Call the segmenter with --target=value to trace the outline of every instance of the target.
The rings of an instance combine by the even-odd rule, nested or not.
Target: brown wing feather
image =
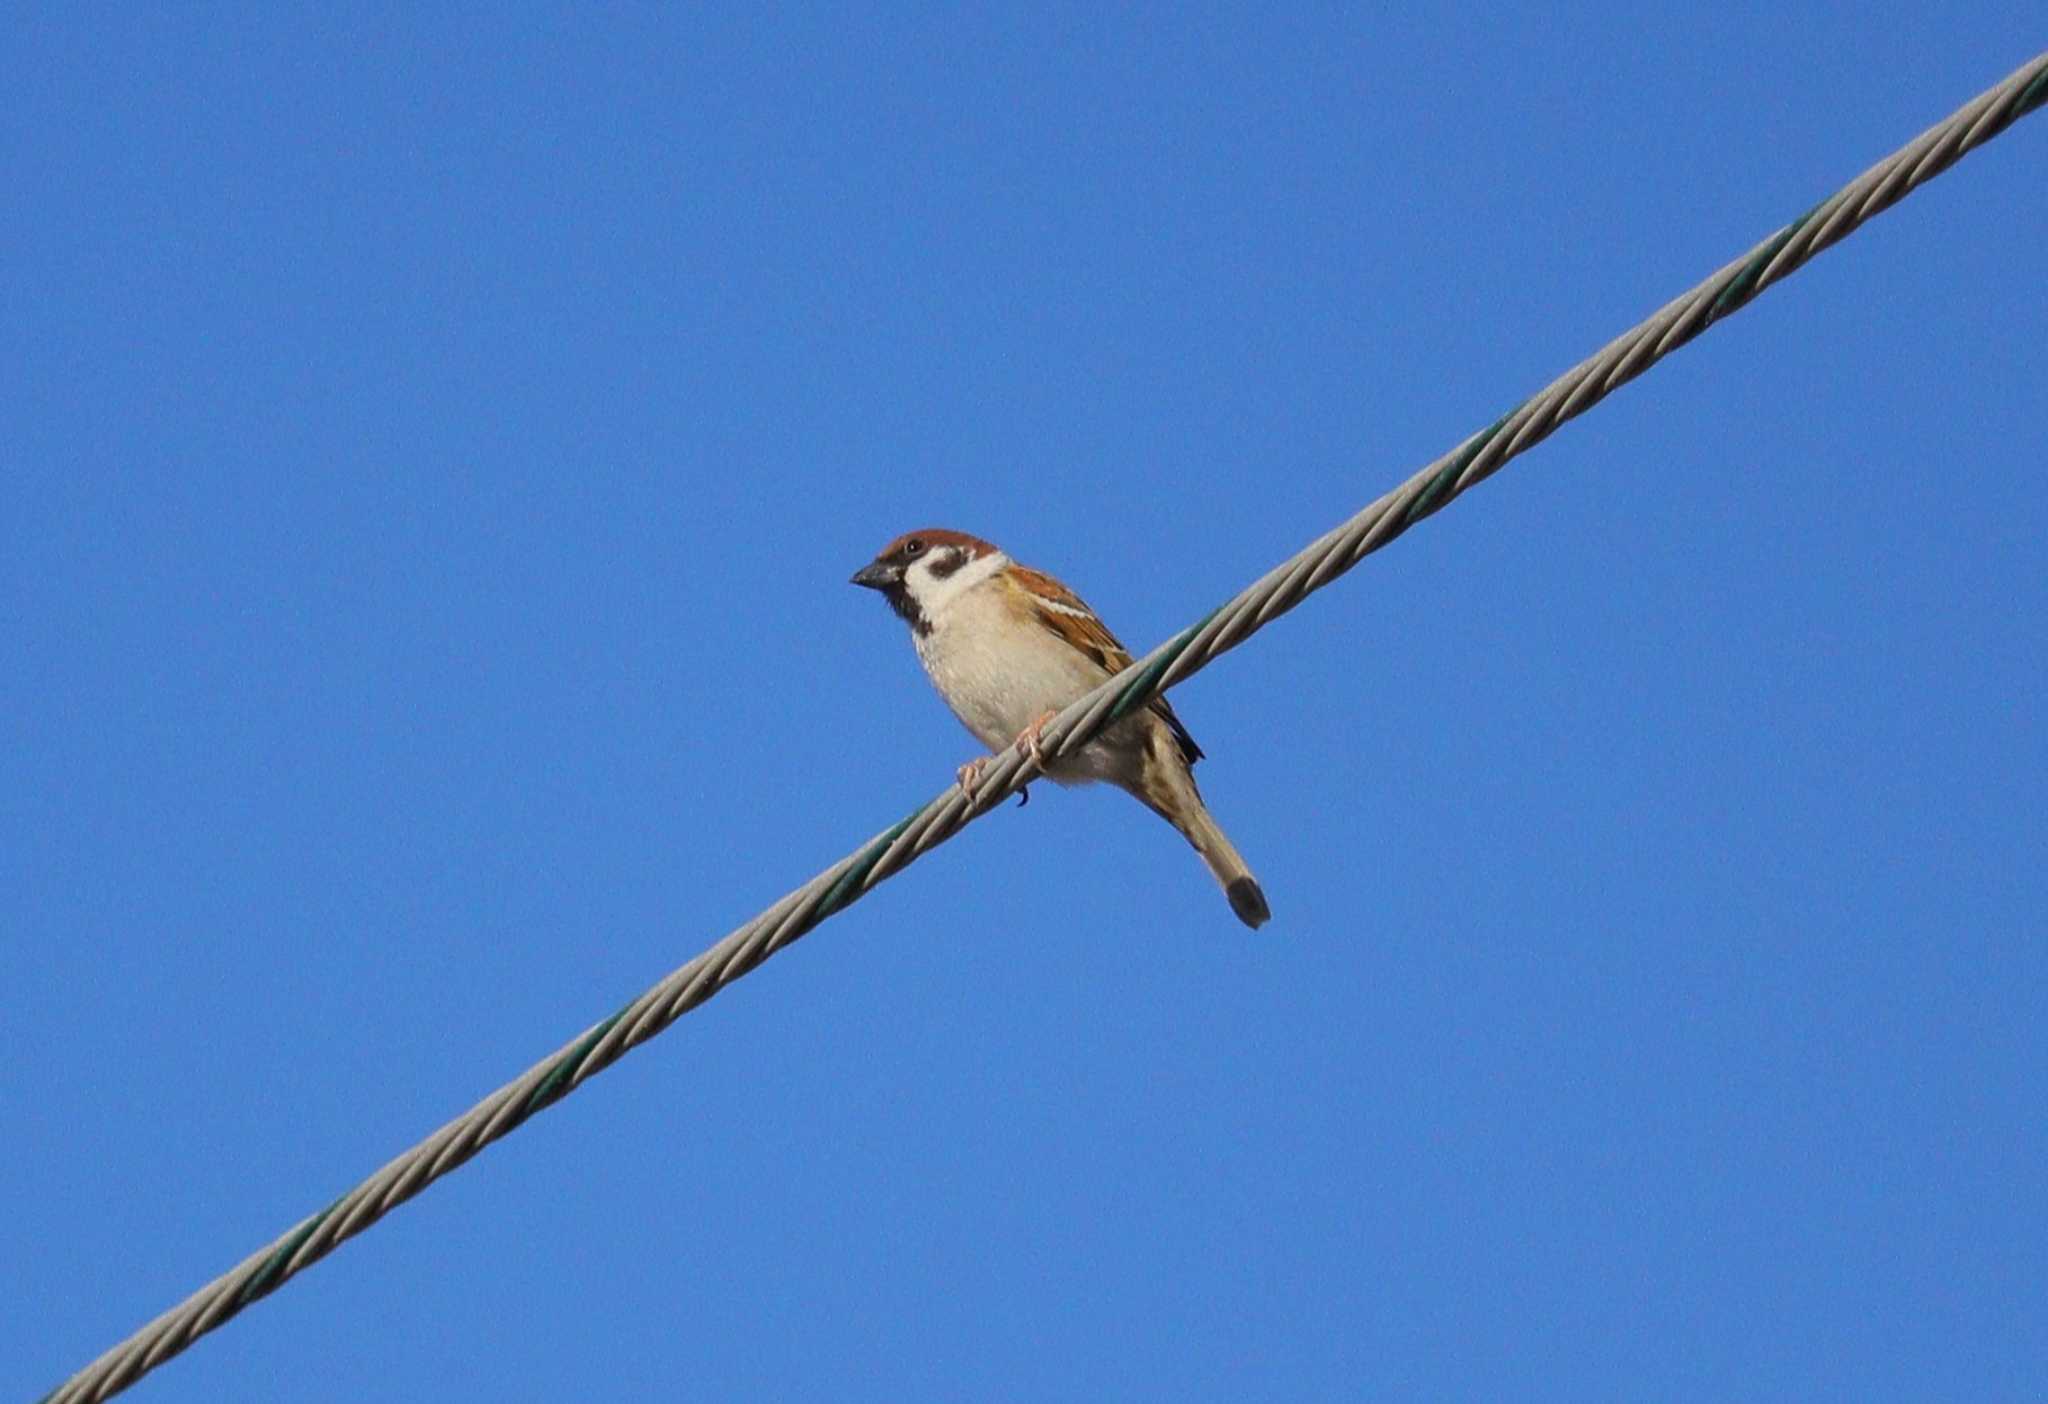
[[[1132,665],[1133,657],[1086,603],[1058,580],[1030,568],[1012,564],[1009,571],[1029,593],[1037,597],[1032,614],[1040,625],[1095,661],[1109,674],[1116,674]],[[1185,761],[1191,766],[1204,754],[1163,696],[1155,697],[1147,707],[1165,721]]]

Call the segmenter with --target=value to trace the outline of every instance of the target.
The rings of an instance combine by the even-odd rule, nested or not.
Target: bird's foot
[[[956,773],[958,786],[963,795],[971,799],[982,775],[993,759],[991,756],[982,756],[960,766]]]
[[[1036,718],[1019,733],[1015,743],[1022,746],[1026,753],[1042,772],[1046,768],[1046,759],[1043,753],[1041,740],[1044,727],[1057,715],[1056,711],[1049,709]]]
[[[1046,761],[1041,745],[1042,730],[1058,713],[1048,709],[1023,729],[1013,743],[1022,747],[1041,772],[1045,769]],[[981,756],[959,767],[956,773],[957,784],[963,795],[971,799],[988,767],[994,760],[995,756]],[[1028,785],[1018,787],[1019,808],[1029,802]]]
[[[983,774],[993,761],[994,756],[984,756],[959,767],[956,773],[957,784],[963,796],[971,800]],[[1029,802],[1029,791],[1027,785],[1018,787],[1019,808]]]

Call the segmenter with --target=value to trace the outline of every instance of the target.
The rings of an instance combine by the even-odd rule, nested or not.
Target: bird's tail
[[[1176,825],[1188,839],[1224,891],[1233,911],[1247,926],[1255,929],[1270,918],[1270,909],[1261,887],[1243,858],[1204,806],[1197,800]]]
[[[1256,928],[1270,918],[1270,909],[1261,887],[1240,854],[1208,811],[1185,764],[1151,766],[1137,784],[1125,786],[1129,792],[1171,824],[1189,841],[1224,891],[1235,915],[1249,927]]]

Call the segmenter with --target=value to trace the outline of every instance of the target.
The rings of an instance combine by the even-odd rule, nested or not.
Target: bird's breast
[[[1046,712],[1062,708],[1100,682],[1107,675],[1091,660],[1027,619],[1019,618],[996,592],[977,592],[954,603],[926,634],[916,637],[917,652],[936,689],[970,732],[992,750],[1008,746],[1024,728]]]

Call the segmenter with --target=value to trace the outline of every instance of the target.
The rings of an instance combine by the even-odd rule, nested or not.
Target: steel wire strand
[[[1684,295],[1265,575],[1250,587],[1060,713],[1041,731],[1041,755],[1050,760],[1080,747],[1105,727],[1226,652],[1581,413],[2048,100],[2048,53],[2044,53]],[[954,786],[831,866],[342,1196],[116,1345],[44,1397],[44,1404],[106,1400],[581,1084],[977,818],[1040,773],[1039,761],[1015,745],[993,758],[971,796]]]

